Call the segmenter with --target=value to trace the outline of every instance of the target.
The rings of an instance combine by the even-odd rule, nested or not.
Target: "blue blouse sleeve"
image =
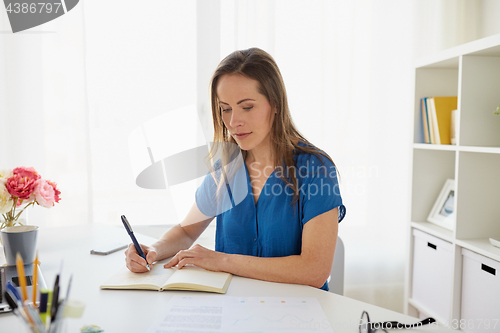
[[[205,216],[213,217],[217,215],[216,211],[216,207],[213,203],[215,199],[215,195],[217,190],[217,186],[214,179],[210,172],[204,178],[203,182],[197,190],[195,196],[195,200],[198,208]]]
[[[338,207],[338,223],[342,221],[347,210],[343,204],[338,181],[336,168],[330,160],[321,155],[321,160],[313,155],[309,157],[302,166],[298,166],[300,177],[302,180],[302,184],[300,184],[300,194],[302,209],[302,224],[306,223],[313,218],[326,212]]]

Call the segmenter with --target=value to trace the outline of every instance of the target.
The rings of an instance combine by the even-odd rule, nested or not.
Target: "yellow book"
[[[437,118],[438,132],[440,144],[451,144],[451,132],[452,120],[451,115],[452,111],[457,109],[457,99],[456,95],[451,97],[433,97],[434,102],[436,118]]]
[[[164,269],[162,263],[156,263],[152,268],[150,272],[142,273],[134,273],[124,267],[103,284],[100,285],[100,289],[130,289],[155,290],[159,291],[168,290],[177,290],[200,291],[219,293],[226,293],[233,274],[222,272],[215,272],[192,266],[186,266],[179,270],[175,268]]]

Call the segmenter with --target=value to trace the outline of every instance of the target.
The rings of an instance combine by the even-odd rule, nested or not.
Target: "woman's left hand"
[[[198,244],[187,250],[182,250],[177,253],[169,262],[164,265],[164,268],[169,268],[173,267],[177,265],[179,270],[185,266],[190,264],[212,271],[223,271],[223,261],[226,255],[225,253],[213,251],[206,248]]]

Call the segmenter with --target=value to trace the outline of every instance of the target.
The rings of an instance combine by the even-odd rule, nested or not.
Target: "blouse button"
[[[254,238],[254,242],[256,242],[256,238]]]

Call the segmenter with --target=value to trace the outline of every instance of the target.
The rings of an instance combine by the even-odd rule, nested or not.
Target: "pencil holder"
[[[58,320],[50,326],[50,331],[49,329],[48,333],[63,333],[67,332],[67,319],[65,318],[61,318]]]

